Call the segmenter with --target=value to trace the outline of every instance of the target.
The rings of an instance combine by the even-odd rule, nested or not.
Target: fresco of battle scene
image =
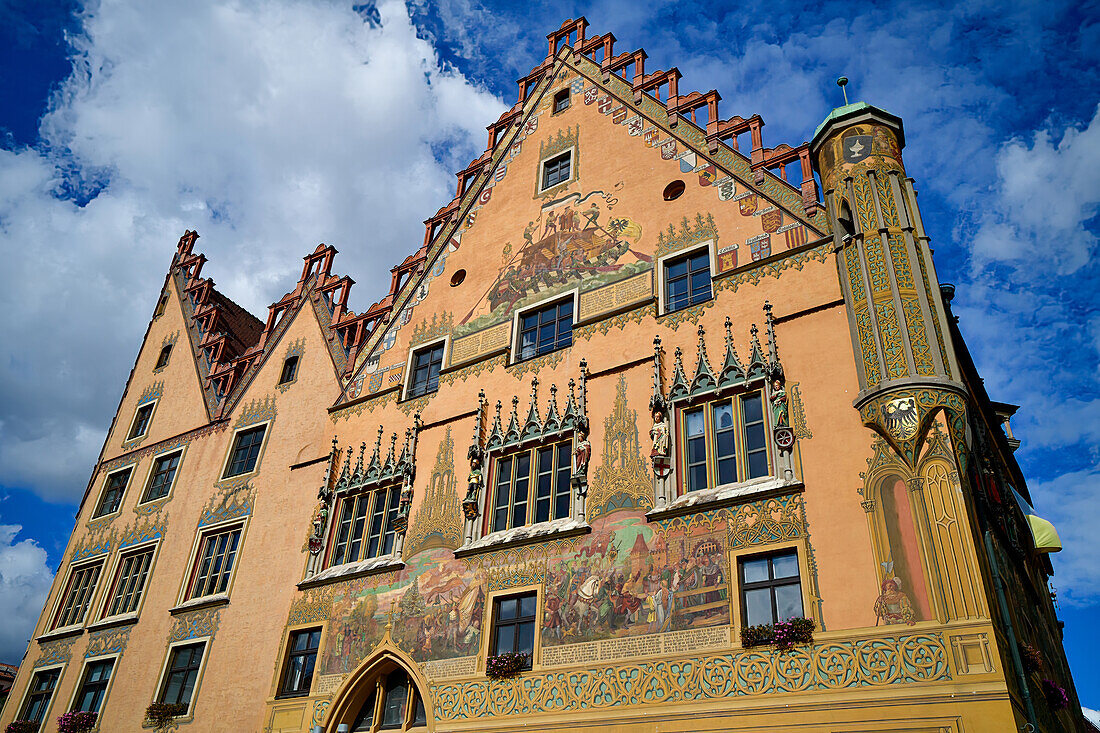
[[[418,553],[398,575],[376,579],[374,588],[367,585],[371,578],[356,580],[337,590],[333,599],[330,636],[322,666],[322,674],[342,674],[351,671],[381,639],[386,624],[392,613],[394,641],[419,662],[479,654],[487,591],[504,578],[542,579],[545,589],[541,643],[546,646],[730,624],[726,526],[667,530],[647,523],[641,511],[617,511],[595,521],[590,535],[545,546],[532,546],[508,553],[510,564],[497,557],[454,558],[450,551],[441,548]]]

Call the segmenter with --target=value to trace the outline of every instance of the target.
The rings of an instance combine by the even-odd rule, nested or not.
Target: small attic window
[[[452,276],[450,280],[450,287],[456,287],[462,283],[466,277],[466,273],[465,269],[458,269]]]
[[[156,318],[162,315],[166,308],[168,301],[168,294],[164,293],[160,298],[155,309],[153,317]]]
[[[159,370],[163,368],[168,364],[172,348],[172,344],[165,344],[162,348],[159,354],[155,369]]]
[[[669,183],[665,188],[662,195],[665,201],[672,201],[680,197],[685,192],[685,183],[681,180],[676,180]]]
[[[542,186],[542,191],[559,184],[567,182],[571,179],[571,156],[572,150],[544,161],[543,165]]]
[[[564,111],[570,107],[570,89],[567,87],[560,91],[554,96],[553,103],[553,115]]]
[[[291,355],[284,362],[279,382],[279,386],[295,381],[299,362],[299,355]]]

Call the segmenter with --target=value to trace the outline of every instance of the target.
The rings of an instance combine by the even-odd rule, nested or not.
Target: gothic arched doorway
[[[411,733],[430,733],[434,728],[428,702],[424,697],[422,683],[400,658],[389,652],[366,662],[349,677],[331,709],[331,715],[325,729],[328,733],[376,733],[380,731],[399,731]]]

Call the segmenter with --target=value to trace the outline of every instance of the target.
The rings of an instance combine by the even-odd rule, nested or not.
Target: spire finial
[[[848,83],[848,78],[844,76],[840,76],[836,81],[836,83],[841,89],[844,97],[845,107],[849,104],[846,91],[846,86]]]

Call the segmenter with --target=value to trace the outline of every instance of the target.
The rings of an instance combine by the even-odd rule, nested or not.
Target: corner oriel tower
[[[960,378],[926,233],[921,221],[912,180],[906,176],[901,151],[905,144],[901,118],[860,101],[834,110],[818,128],[809,147],[824,188],[824,198],[837,252],[837,262],[853,341],[860,389],[854,404],[861,414],[864,424],[881,434],[912,467],[938,408],[946,410],[956,445],[960,445],[965,425],[965,391]]]

